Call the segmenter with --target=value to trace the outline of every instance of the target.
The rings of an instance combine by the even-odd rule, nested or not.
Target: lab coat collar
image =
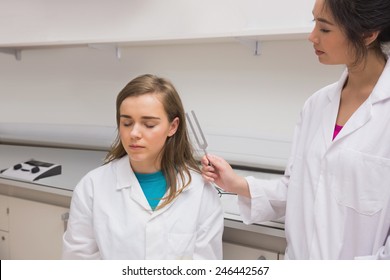
[[[323,129],[322,132],[324,140],[326,144],[326,150],[333,144],[332,138],[334,130],[339,108],[341,92],[346,79],[348,74],[349,73],[345,70],[341,76],[338,82],[336,82],[334,90],[328,90],[327,96],[329,100],[329,104],[325,107],[322,121],[322,125]]]
[[[137,179],[131,167],[128,155],[123,157],[114,162],[113,161],[113,166],[117,181],[116,182],[116,189],[119,191],[126,189],[129,189],[129,197],[131,198],[144,209],[152,213],[152,210],[147,200]]]
[[[117,179],[117,183],[116,187],[119,191],[120,190],[124,188],[128,188],[135,184],[133,183],[138,181],[130,165],[129,157],[127,156],[123,156],[122,158],[118,159],[115,163],[115,171]]]
[[[384,69],[379,79],[367,101],[372,104],[379,102],[385,99],[390,98],[390,56],[387,61]],[[337,102],[337,105],[339,105],[340,97],[342,89],[348,76],[348,71],[349,70],[345,69],[336,85],[336,90],[328,92],[328,97],[331,102]]]
[[[369,98],[372,104],[382,101],[386,99],[390,98],[390,78],[389,80],[390,74],[390,59],[388,58],[387,62],[381,76],[373,90],[373,91]]]
[[[128,156],[124,156],[116,161],[115,164],[115,171],[117,179],[117,183],[116,187],[119,191],[120,190],[124,188],[128,188],[132,187],[136,184],[139,185],[138,181],[133,170],[132,170]],[[178,185],[181,186],[182,182],[179,176],[178,181]],[[192,186],[190,185],[184,189],[183,192],[188,190]],[[186,181],[189,178],[185,177]]]
[[[390,62],[388,60],[382,73],[378,81],[369,97],[358,109],[351,117],[334,140],[332,142],[332,137],[338,113],[340,102],[341,92],[346,80],[348,76],[348,71],[345,70],[336,85],[336,90],[328,92],[328,97],[331,102],[326,110],[324,120],[324,137],[326,137],[327,148],[333,143],[338,141],[347,135],[355,131],[367,123],[370,119],[372,115],[372,108],[373,104],[384,100],[390,98]]]
[[[148,211],[152,214],[152,218],[166,211],[176,201],[177,197],[169,204],[162,208],[154,211],[152,211],[148,202],[137,179],[133,170],[132,170],[128,156],[124,156],[116,161],[115,164],[116,165],[115,169],[117,180],[117,184],[116,186],[117,190],[120,190],[128,188],[130,191],[130,196],[147,211]],[[189,190],[193,186],[189,184],[183,191],[183,193]],[[178,185],[181,186],[181,181],[179,177],[178,181]]]

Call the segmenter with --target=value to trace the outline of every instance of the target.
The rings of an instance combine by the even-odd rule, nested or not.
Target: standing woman
[[[165,79],[150,75],[144,75],[136,78],[126,85],[117,97],[116,108],[116,115],[118,130],[118,136],[106,159],[106,164],[88,173],[76,187],[72,198],[69,221],[63,244],[63,258],[70,259],[222,259],[223,212],[217,192],[202,178],[198,164],[194,159],[186,127],[184,110],[179,96],[173,85]]]
[[[265,221],[285,216],[285,230],[287,242],[285,257],[289,259],[390,259],[390,63],[383,49],[390,39],[390,0],[316,0],[313,11],[315,26],[309,38],[321,63],[329,65],[345,64],[346,68],[339,81],[321,89],[306,101],[297,124],[293,141],[292,152],[284,175],[280,180],[270,181],[262,180],[251,177],[244,178],[235,174],[228,163],[220,157],[210,155],[202,159],[204,177],[227,190],[238,194],[240,211],[245,223]]]

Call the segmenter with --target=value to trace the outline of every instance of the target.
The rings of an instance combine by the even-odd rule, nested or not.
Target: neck
[[[345,87],[355,92],[359,92],[367,97],[375,86],[386,64],[386,60],[382,57],[373,52],[369,52],[368,56],[364,61],[357,65],[352,66],[348,66],[348,79],[346,83]]]
[[[157,172],[161,170],[161,165],[154,162],[149,162],[143,161],[141,162],[133,161],[130,159],[129,158],[132,170],[137,173],[145,174],[149,174]]]

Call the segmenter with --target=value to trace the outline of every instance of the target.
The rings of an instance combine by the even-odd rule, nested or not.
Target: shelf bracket
[[[88,47],[99,50],[104,51],[113,52],[118,60],[121,58],[121,50],[117,45],[109,44],[88,44]]]
[[[21,49],[5,48],[0,48],[0,53],[4,53],[6,54],[13,55],[17,61],[21,61]]]
[[[236,40],[243,45],[244,45],[252,49],[253,50],[253,54],[254,56],[258,56],[261,55],[261,42],[258,40],[245,38],[241,38],[237,37]]]

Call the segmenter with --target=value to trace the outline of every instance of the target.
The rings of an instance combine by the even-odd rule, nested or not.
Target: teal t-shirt
[[[146,198],[149,204],[154,211],[160,201],[163,197],[166,191],[167,183],[165,177],[161,170],[157,172],[148,174],[134,173],[138,180]]]

